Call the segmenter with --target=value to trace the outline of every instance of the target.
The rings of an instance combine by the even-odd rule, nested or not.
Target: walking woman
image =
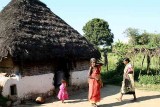
[[[123,62],[125,65],[124,71],[122,84],[120,96],[121,97],[117,98],[118,101],[122,101],[122,98],[124,94],[132,94],[134,98],[132,101],[136,101],[135,87],[134,82],[134,71],[132,65],[130,63],[130,59],[129,58],[125,58]]]
[[[100,72],[102,64],[101,63],[97,63],[96,59],[95,58],[91,58],[90,62],[91,64],[90,66],[88,75],[89,79],[89,93],[88,98],[92,105],[92,107],[97,107],[96,103],[100,101],[100,90],[102,86],[102,81],[100,76]]]

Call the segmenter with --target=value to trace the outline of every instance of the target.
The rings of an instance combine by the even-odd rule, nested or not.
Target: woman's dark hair
[[[130,62],[130,59],[128,58],[124,58],[124,61]]]

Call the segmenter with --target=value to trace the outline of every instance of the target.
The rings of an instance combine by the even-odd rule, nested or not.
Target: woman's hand
[[[90,76],[87,78],[92,79],[96,79],[94,77]]]
[[[97,77],[94,78],[98,81],[99,81],[99,78]]]
[[[91,76],[87,77],[90,79],[94,79],[98,81],[99,80],[96,76],[95,78]]]
[[[98,81],[101,79],[100,75],[98,75],[94,78]]]

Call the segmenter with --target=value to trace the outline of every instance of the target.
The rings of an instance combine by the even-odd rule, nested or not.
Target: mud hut
[[[44,93],[48,93],[54,89],[55,87],[59,85],[62,78],[66,79],[70,85],[81,85],[86,83],[87,79],[87,72],[89,65],[89,59],[92,57],[100,58],[100,53],[89,42],[74,29],[63,20],[51,11],[45,4],[38,0],[12,0],[0,13],[0,70],[1,74],[0,81],[0,85],[4,87],[2,93],[4,96],[16,96],[20,98],[29,98],[36,94]]]

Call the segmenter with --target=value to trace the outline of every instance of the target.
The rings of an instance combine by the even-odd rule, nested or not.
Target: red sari
[[[91,103],[95,103],[100,101],[100,91],[101,87],[100,80],[97,80],[93,78],[100,77],[100,70],[101,66],[97,66],[97,69],[93,69],[91,76],[90,74],[91,78],[89,80],[89,93],[88,98]]]

